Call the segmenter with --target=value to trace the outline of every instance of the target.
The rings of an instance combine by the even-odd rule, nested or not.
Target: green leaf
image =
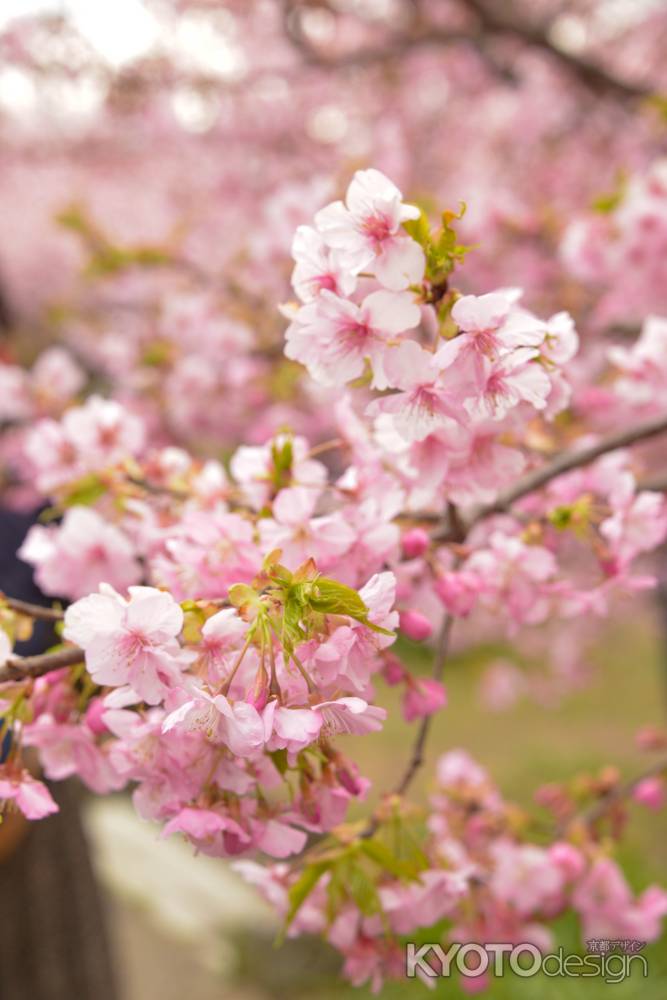
[[[419,218],[415,220],[408,220],[403,223],[403,227],[410,236],[425,249],[430,245],[430,226],[428,217],[422,208]]]
[[[166,341],[156,340],[146,346],[141,359],[141,363],[150,367],[161,367],[168,363],[171,359],[173,354],[173,345]]]
[[[345,886],[349,895],[364,916],[371,916],[383,911],[375,882],[353,858],[346,863],[347,868],[345,882]]]
[[[273,465],[271,478],[275,492],[290,485],[291,479],[291,475],[293,460],[293,446],[291,437],[288,437],[286,441],[281,445],[274,443],[271,448],[272,464]]]
[[[375,837],[363,840],[361,850],[372,860],[384,870],[402,880],[415,878],[419,870],[418,866],[409,863],[396,857],[388,847]]]
[[[311,588],[310,603],[315,610],[325,613],[345,615],[355,618],[367,616],[369,610],[357,591],[335,580],[319,576]]]
[[[595,212],[601,214],[609,214],[614,212],[618,208],[625,198],[627,187],[627,176],[624,171],[617,172],[615,187],[613,190],[601,193],[591,202],[591,209]]]
[[[310,606],[319,613],[343,615],[350,617],[362,623],[372,630],[384,634],[394,636],[392,632],[377,625],[369,620],[368,616],[369,610],[360,596],[355,590],[334,580],[319,576],[313,584],[309,600]]]
[[[314,889],[321,878],[331,866],[331,862],[323,861],[307,866],[297,881],[292,884],[288,891],[289,906],[285,922],[286,929],[290,925],[305,901]]]
[[[248,585],[239,583],[231,586],[228,593],[228,601],[235,607],[240,608],[247,605],[252,606],[260,603],[260,599],[258,594],[253,588]]]
[[[332,870],[331,878],[327,886],[327,918],[329,925],[333,922],[338,912],[345,902],[346,894],[342,870],[338,866]]]
[[[288,757],[287,756],[287,749],[279,749],[269,753],[269,756],[279,773],[284,776],[289,769]]]
[[[84,476],[72,485],[63,500],[63,506],[67,507],[78,506],[90,506],[103,496],[107,491],[107,487],[100,477],[93,472]]]

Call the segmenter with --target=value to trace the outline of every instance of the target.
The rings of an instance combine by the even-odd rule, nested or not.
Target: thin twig
[[[11,681],[18,681],[41,676],[52,671],[84,662],[84,651],[75,646],[69,646],[56,651],[33,656],[24,657],[14,656],[8,658],[0,668],[0,683]]]
[[[0,605],[4,604],[12,610],[29,617],[36,619],[48,621],[61,621],[64,617],[64,612],[60,609],[38,605],[5,595],[0,592]]]
[[[408,761],[402,774],[391,794],[398,796],[402,796],[406,793],[418,771],[424,763],[425,755],[425,749],[431,728],[433,716],[425,716],[419,726]],[[434,656],[432,678],[441,681],[446,663],[454,617],[446,611],[443,617]],[[363,839],[367,839],[373,836],[380,826],[380,819],[377,811],[369,820],[359,836]]]
[[[490,515],[508,511],[517,501],[543,487],[559,476],[588,464],[610,452],[649,440],[667,431],[667,413],[635,425],[625,430],[608,435],[591,445],[562,452],[551,461],[539,467],[517,481],[514,486],[500,494],[494,501],[479,508],[468,522],[464,534],[467,534],[472,527]],[[447,524],[432,534],[434,541],[462,541],[461,532],[453,534],[451,524]]]
[[[416,774],[424,762],[424,752],[432,722],[433,716],[425,716],[420,724],[410,757],[405,769],[394,790],[394,794],[401,796],[405,794]],[[442,679],[447,658],[450,638],[454,619],[452,615],[446,612],[443,618],[435,652],[432,674],[433,679],[438,681]]]
[[[655,476],[642,479],[637,483],[637,492],[643,491],[658,492],[667,492],[667,473],[663,473],[661,474],[656,474]]]
[[[645,441],[667,431],[667,414],[662,414],[621,431],[613,433],[586,447],[572,450],[562,453],[544,466],[533,471],[521,479],[512,487],[500,495],[494,502],[484,509],[484,514],[505,511],[518,500],[547,484],[553,479],[570,471],[589,464],[607,453]]]
[[[492,503],[481,508],[466,524],[453,504],[448,504],[445,516],[445,527],[432,536],[436,540],[446,540],[464,543],[471,528],[484,517],[509,509],[516,501],[542,487],[558,476],[589,463],[609,452],[647,440],[667,430],[667,414],[633,426],[629,429],[606,436],[588,447],[563,452],[550,462],[528,474]],[[395,795],[404,795],[424,761],[424,752],[431,726],[432,716],[426,716],[420,724],[408,763],[395,788]],[[441,680],[446,662],[453,620],[453,616],[445,612],[436,648],[432,675],[435,680]],[[371,821],[363,833],[365,837],[372,836],[379,824],[376,816]]]
[[[478,26],[451,29],[418,20],[402,33],[390,36],[383,44],[364,46],[336,55],[329,55],[311,43],[300,24],[301,5],[293,0],[285,0],[284,30],[287,37],[309,65],[331,70],[388,63],[419,48],[464,45],[476,51],[494,73],[509,82],[516,82],[516,74],[510,65],[503,65],[489,49],[488,42],[497,37],[513,37],[530,47],[542,51],[573,75],[581,84],[594,93],[628,101],[649,98],[654,92],[650,86],[618,78],[610,71],[583,55],[566,51],[551,40],[550,24],[530,21],[496,0],[461,0],[462,4],[477,20]]]
[[[647,99],[653,92],[652,87],[617,78],[608,70],[584,56],[567,51],[554,44],[550,37],[550,24],[532,22],[513,11],[511,4],[485,0],[462,0],[463,4],[476,16],[485,31],[491,34],[515,37],[525,44],[546,53],[570,72],[590,90],[598,94],[605,94],[625,100]]]

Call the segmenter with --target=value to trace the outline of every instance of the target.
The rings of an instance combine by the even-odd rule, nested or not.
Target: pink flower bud
[[[427,532],[420,528],[413,528],[404,533],[401,540],[401,544],[403,553],[409,559],[416,558],[424,554],[428,549],[430,541]]]
[[[405,676],[405,670],[400,660],[394,655],[389,653],[384,656],[382,672],[385,682],[390,686],[394,686],[402,682]]]
[[[102,735],[108,732],[108,729],[104,722],[102,717],[107,709],[102,698],[92,698],[85,712],[85,721],[91,731],[96,735]]]
[[[341,753],[336,753],[334,762],[335,768],[335,776],[339,784],[351,795],[357,797],[363,794],[365,786],[364,781],[359,774],[358,769],[354,763],[346,758]]]
[[[436,593],[448,611],[457,616],[466,616],[473,609],[480,589],[479,582],[471,573],[461,572],[453,572],[444,574],[435,581],[434,588]]]
[[[400,629],[407,637],[416,641],[421,641],[430,637],[433,632],[433,627],[430,621],[423,615],[419,612],[413,610],[401,611],[399,617]]]
[[[665,782],[660,776],[650,776],[640,781],[633,790],[633,798],[636,802],[641,804],[654,811],[658,811],[665,805]]]
[[[269,678],[266,670],[261,664],[253,685],[248,691],[244,700],[253,706],[260,713],[267,704],[269,695]]]

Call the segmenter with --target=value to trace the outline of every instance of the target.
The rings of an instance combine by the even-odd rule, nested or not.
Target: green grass
[[[498,650],[480,649],[452,656],[446,672],[449,702],[431,735],[427,762],[413,788],[412,798],[425,802],[437,754],[456,747],[464,747],[489,769],[506,797],[529,808],[535,788],[546,782],[564,780],[578,772],[593,771],[608,763],[617,764],[624,776],[631,776],[646,766],[648,758],[634,747],[637,728],[647,723],[664,725],[667,696],[667,652],[661,647],[653,621],[646,614],[622,625],[608,625],[590,656],[596,668],[594,682],[551,710],[525,701],[506,713],[492,713],[480,706],[476,689],[483,669]],[[256,985],[265,995],[306,1000],[361,1000],[371,993],[346,986],[336,976],[336,958],[324,944],[306,939],[288,943],[282,954],[251,941],[241,942],[240,978],[246,984]],[[643,979],[638,971],[627,981],[609,984],[598,978],[523,978],[510,974],[495,981],[483,995],[490,1000],[598,1000],[612,996],[618,1000],[642,995],[643,1000],[663,1000],[667,995],[667,949],[664,938],[644,950],[649,963],[649,978]],[[403,768],[414,727],[402,722],[394,692],[382,691],[382,702],[390,707],[390,717],[381,735],[343,740],[340,747],[360,762],[363,772],[373,780],[374,796],[391,787]],[[632,886],[638,891],[653,881],[664,881],[667,837],[667,821],[664,814],[656,815],[631,805],[631,820],[619,855]],[[388,983],[382,994],[384,1000],[402,1000],[409,997],[447,996],[456,1000],[466,996],[454,980],[440,980],[435,991],[426,990],[419,982]],[[573,951],[581,951],[576,921],[570,916],[558,922],[556,944]],[[418,649],[411,656],[416,665],[425,659]],[[257,953],[266,956],[258,963]]]

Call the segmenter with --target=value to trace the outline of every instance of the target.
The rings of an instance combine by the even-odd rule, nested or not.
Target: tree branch
[[[645,441],[667,431],[667,414],[662,414],[621,431],[606,436],[589,446],[564,452],[545,465],[533,471],[521,479],[512,487],[503,493],[491,504],[483,508],[482,516],[506,510],[523,497],[546,485],[552,480],[563,474],[591,463],[607,453]]]
[[[50,621],[61,621],[64,617],[64,612],[59,609],[48,607],[27,602],[16,598],[10,597],[0,592],[0,605],[4,604],[12,610],[35,619]]]
[[[589,464],[607,453],[646,441],[667,431],[667,413],[635,425],[625,430],[608,435],[591,445],[563,452],[551,461],[539,467],[517,481],[514,486],[503,492],[492,502],[479,508],[465,526],[458,528],[449,523],[432,534],[433,541],[448,541],[463,542],[472,527],[490,515],[506,512],[519,500],[543,487],[563,474]],[[642,486],[643,489],[655,487]]]
[[[11,681],[18,681],[41,676],[52,671],[84,662],[84,651],[73,645],[53,652],[27,657],[11,656],[0,668],[0,683]]]
[[[402,33],[391,36],[384,44],[363,46],[346,53],[330,56],[313,45],[300,25],[301,4],[296,0],[284,0],[284,34],[309,65],[331,69],[387,63],[419,48],[464,45],[473,49],[487,64],[492,71],[507,82],[516,82],[517,78],[511,66],[503,64],[488,48],[488,40],[504,36],[516,38],[525,45],[543,52],[574,76],[584,86],[597,95],[606,95],[625,101],[649,98],[654,92],[650,86],[621,79],[588,57],[562,49],[550,39],[550,23],[530,22],[498,0],[460,0],[461,4],[478,22],[477,26],[447,29],[416,18],[411,26]]]
[[[637,485],[637,491],[666,492],[667,490],[667,473],[662,473],[640,480]]]
[[[417,772],[424,763],[424,751],[431,727],[433,716],[426,716],[421,721],[408,763],[394,790],[394,794],[403,796],[411,784]],[[443,676],[446,663],[454,617],[446,612],[443,618],[435,652],[432,676],[434,680],[441,681]]]
[[[446,526],[432,535],[434,540],[464,542],[473,526],[487,516],[507,510],[518,500],[540,488],[564,473],[588,464],[606,453],[650,439],[667,430],[667,413],[636,425],[629,429],[606,436],[588,447],[563,452],[550,462],[530,473],[498,497],[496,501],[481,508],[467,523],[463,521],[455,505],[448,504],[446,514]],[[421,721],[408,763],[394,790],[394,794],[401,796],[406,792],[424,761],[424,751],[431,727],[432,717],[428,716]],[[441,680],[446,662],[453,620],[453,616],[445,612],[436,648],[432,676],[436,680]],[[363,836],[372,836],[379,823],[375,817],[365,829]]]
[[[528,46],[542,50],[574,75],[590,90],[599,94],[607,94],[624,100],[650,97],[654,90],[647,86],[619,79],[603,67],[583,56],[561,49],[550,40],[550,24],[529,23],[511,9],[511,5],[485,0],[461,0],[464,6],[474,14],[487,32],[498,35],[507,35],[517,38]]]
[[[503,65],[488,49],[484,32],[467,29],[447,29],[418,21],[402,33],[391,36],[382,45],[364,45],[342,54],[331,56],[326,54],[311,43],[301,27],[299,18],[300,4],[291,0],[285,0],[284,34],[309,65],[332,70],[341,68],[360,67],[389,63],[412,51],[424,48],[437,48],[452,45],[464,45],[474,50],[493,73],[506,83],[516,83],[517,79],[511,67]]]

